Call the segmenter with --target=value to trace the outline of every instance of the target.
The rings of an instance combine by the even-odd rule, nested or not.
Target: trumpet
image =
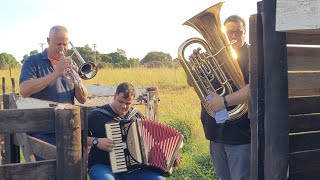
[[[69,40],[69,43],[73,52],[71,56],[74,54],[75,54],[78,60],[79,62],[80,60],[80,65],[78,66],[73,59],[71,63],[76,67],[77,71],[77,73],[72,67],[66,70],[71,72],[71,75],[74,80],[75,85],[76,85],[81,88],[81,81],[79,78],[86,80],[91,79],[97,74],[98,70],[98,69],[95,63],[91,62],[87,62],[85,61],[77,50]],[[60,54],[63,59],[65,57],[65,53],[62,51],[60,51]]]

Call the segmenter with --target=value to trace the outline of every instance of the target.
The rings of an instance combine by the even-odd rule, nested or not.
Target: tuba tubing
[[[223,2],[221,2],[212,6],[185,22],[184,24],[192,27],[198,31],[202,35],[204,39],[198,38],[191,38],[183,42],[178,49],[178,59],[184,70],[193,83],[193,86],[202,104],[210,116],[214,117],[213,113],[209,111],[206,105],[206,98],[210,93],[210,91],[215,92],[221,96],[224,96],[232,93],[238,90],[245,85],[243,74],[237,61],[232,57],[230,45],[234,43],[234,42],[229,43],[225,35],[222,31],[220,20],[220,15],[219,15]],[[248,107],[247,103],[243,103],[227,109],[231,119],[231,120],[235,120],[243,116],[248,111]],[[201,52],[198,57],[191,57],[191,55],[187,61],[184,55],[186,48],[192,44],[199,44],[203,46],[206,52]]]

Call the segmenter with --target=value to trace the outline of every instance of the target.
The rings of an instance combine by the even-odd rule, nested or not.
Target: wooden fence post
[[[4,95],[6,93],[5,84],[5,77],[2,77],[2,91]]]
[[[4,164],[5,150],[5,143],[4,145],[5,141],[5,136],[4,134],[0,134],[0,165]],[[0,97],[0,110],[4,109],[3,108],[3,94],[1,94]]]
[[[86,106],[82,107],[81,108],[81,114],[82,138],[82,166],[83,180],[87,180],[87,168],[88,150],[87,142],[88,126],[88,115],[92,109],[93,108],[89,108]]]
[[[5,163],[19,163],[20,161],[20,147],[13,144],[14,136],[14,134],[5,134],[5,140],[4,145],[5,143]],[[4,108],[5,109],[16,109],[16,104],[13,98],[13,95],[11,94],[3,94]]]
[[[12,86],[11,85],[12,89],[12,93],[15,94],[15,80],[12,76],[11,80],[11,84]]]
[[[79,180],[83,179],[83,175],[81,167],[82,167],[82,161],[81,132],[81,121],[80,108],[75,106],[66,106],[62,108],[59,106],[56,107],[55,112],[55,121],[56,145],[56,150],[57,178],[58,180],[67,179],[79,179]]]
[[[263,27],[264,55],[265,97],[265,119],[264,123],[265,131],[265,161],[264,174],[265,180],[282,180],[287,178],[288,159],[289,149],[289,139],[288,116],[288,79],[287,56],[286,37],[286,33],[276,32],[275,29],[276,4],[276,0],[263,0],[263,9],[262,13]]]
[[[262,16],[261,18],[262,1],[257,2],[257,14],[251,15],[249,23],[250,27],[250,38],[250,46],[249,50],[250,54],[250,98],[249,111],[251,130],[251,155],[250,176],[251,180],[263,180],[264,178],[264,139],[264,75],[263,39]]]
[[[149,120],[158,121],[158,105],[159,101],[158,96],[157,87],[151,87],[147,88],[147,104],[146,102],[147,110],[147,117]]]

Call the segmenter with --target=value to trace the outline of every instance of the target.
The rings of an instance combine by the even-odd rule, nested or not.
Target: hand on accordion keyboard
[[[99,138],[99,143],[97,145],[98,148],[105,151],[110,152],[113,150],[114,142],[111,140],[107,138]]]

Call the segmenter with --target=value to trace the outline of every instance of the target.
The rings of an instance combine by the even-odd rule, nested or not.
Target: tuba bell
[[[183,25],[187,25],[192,27],[198,31],[203,36],[204,40],[200,38],[191,38],[183,42],[180,46],[178,52],[178,59],[187,75],[193,83],[193,86],[202,103],[209,115],[213,117],[213,113],[209,111],[206,105],[206,98],[210,93],[210,91],[215,92],[221,96],[224,96],[232,93],[238,90],[245,85],[245,83],[242,72],[238,63],[235,58],[232,57],[231,49],[230,45],[234,42],[229,43],[226,36],[222,31],[222,28],[220,20],[220,12],[223,2],[219,2],[186,21]],[[244,115],[248,110],[248,105],[244,103],[236,106],[231,109],[228,108],[228,112],[231,120],[237,119]],[[199,44],[204,47],[205,51],[200,53],[198,57],[191,56],[186,59],[184,55],[186,48],[193,44]]]

